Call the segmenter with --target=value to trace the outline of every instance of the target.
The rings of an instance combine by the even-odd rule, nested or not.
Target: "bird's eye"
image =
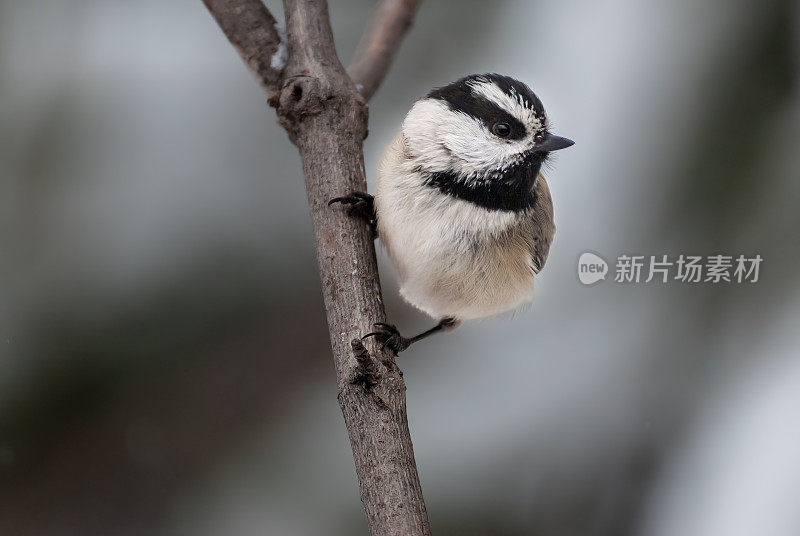
[[[546,137],[546,133],[542,132],[540,132],[536,134],[534,138],[536,143],[541,143],[545,141]]]
[[[510,135],[511,131],[510,126],[506,123],[501,122],[499,123],[495,123],[492,128],[492,132],[499,137],[504,138]]]

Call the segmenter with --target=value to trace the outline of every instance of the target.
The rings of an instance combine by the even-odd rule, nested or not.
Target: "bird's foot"
[[[377,217],[374,205],[374,196],[363,192],[351,192],[350,195],[333,198],[328,203],[328,207],[338,202],[344,205],[348,205],[347,209],[348,213],[351,217],[358,217],[366,220],[374,237],[377,237]]]
[[[376,330],[362,337],[362,340],[373,336],[378,342],[382,343],[381,348],[389,348],[396,355],[408,348],[414,342],[414,338],[410,339],[402,336],[394,325],[386,323],[380,322],[374,324]]]

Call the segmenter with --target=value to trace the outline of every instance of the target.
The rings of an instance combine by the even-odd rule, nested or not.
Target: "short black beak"
[[[551,134],[548,134],[544,141],[535,145],[533,150],[540,152],[548,152],[563,149],[574,145],[574,141],[569,139]]]

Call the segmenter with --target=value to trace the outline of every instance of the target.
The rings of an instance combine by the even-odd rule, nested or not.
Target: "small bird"
[[[403,337],[393,324],[375,323],[376,330],[363,337],[374,337],[396,354],[435,332],[456,328],[462,320],[476,319],[512,310],[533,300],[533,279],[544,267],[555,231],[551,193],[540,171],[550,152],[572,146],[574,141],[549,133],[549,123],[541,101],[527,85],[511,77],[495,74],[471,75],[433,90],[415,103],[405,118],[401,130],[385,150],[379,164],[375,197],[359,191],[329,201],[349,205],[350,214],[364,216],[385,246],[401,280],[401,296],[412,305],[440,321],[432,328],[413,337]]]

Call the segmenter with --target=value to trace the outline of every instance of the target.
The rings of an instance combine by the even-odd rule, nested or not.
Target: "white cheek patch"
[[[446,149],[439,143],[437,133],[437,125],[444,121],[447,117],[449,110],[443,102],[430,99],[424,99],[416,102],[407,115],[402,126],[402,131],[407,141],[407,145],[412,157],[422,165],[439,171],[449,165],[451,157]]]
[[[417,102],[409,112],[404,121],[402,129],[412,156],[421,167],[429,171],[442,172],[454,172],[467,177],[491,170],[495,170],[515,162],[519,154],[529,147],[531,142],[528,138],[521,140],[503,140],[492,134],[481,121],[467,114],[454,111],[443,101],[436,99],[424,99]]]

